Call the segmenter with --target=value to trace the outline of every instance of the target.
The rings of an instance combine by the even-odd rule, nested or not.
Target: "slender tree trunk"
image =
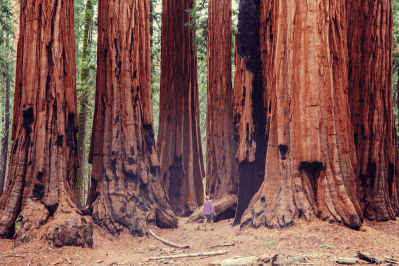
[[[269,1],[265,0],[261,4],[260,17],[261,24],[260,29],[263,72],[264,94],[266,113],[265,133],[268,140],[264,181],[241,218],[241,226],[251,226],[283,227],[292,225],[295,218],[303,217],[310,221],[315,216],[325,220],[341,222],[352,228],[359,228],[362,220],[360,208],[356,200],[355,177],[352,164],[355,156],[350,152],[353,145],[347,94],[347,54],[345,1],[339,0],[317,2],[313,1],[295,0],[284,1],[280,0]],[[242,109],[241,119],[249,120],[246,107],[251,105],[249,99]],[[241,0],[240,11],[257,3]],[[244,60],[246,68],[251,70],[250,62],[253,58],[246,56]],[[251,22],[239,21],[238,33],[243,30],[242,25]],[[251,151],[249,144],[240,142],[245,150]],[[250,135],[244,131],[239,135],[241,140]],[[254,130],[250,126],[247,132]]]
[[[190,22],[190,15],[185,11],[193,8],[193,0],[163,0],[162,23],[161,81],[160,88],[160,116],[157,149],[161,167],[160,173],[168,193],[170,204],[173,210],[177,215],[188,216],[203,203],[204,195],[202,183],[202,178],[205,174],[203,164],[201,140],[198,117],[199,103],[197,76],[197,63],[196,52],[193,46],[194,32],[184,25]]]
[[[79,158],[78,181],[77,185],[78,189],[78,207],[83,208],[85,204],[84,189],[85,191],[85,159],[86,151],[85,146],[86,132],[87,110],[88,97],[89,89],[86,83],[88,77],[90,73],[90,70],[88,66],[89,62],[90,49],[89,40],[89,34],[92,18],[93,7],[92,6],[91,0],[87,0],[85,10],[84,34],[83,41],[81,70],[80,79],[83,89],[79,106],[79,114],[78,118],[79,126],[79,130],[77,135],[78,147]]]
[[[14,139],[10,161],[10,169],[5,192],[0,199],[0,236],[5,237],[11,233],[17,216],[22,217],[22,226],[17,232],[16,244],[34,238],[44,238],[56,246],[92,244],[91,235],[92,231],[76,211],[77,196],[76,189],[76,171],[78,163],[76,134],[78,127],[76,112],[75,55],[73,1],[44,1],[22,0],[21,6],[20,35],[17,54],[17,67],[12,138]]]
[[[231,77],[231,51],[232,39],[231,0],[209,0],[209,7],[208,48],[208,69],[207,86],[208,90],[207,103],[207,123],[206,182],[206,194],[209,195],[214,202],[221,200],[229,194],[237,196],[238,192],[238,185],[237,164],[234,157],[235,153],[233,125],[233,95]],[[232,197],[234,204],[220,213],[216,213],[216,218],[230,218],[234,217],[237,197]]]
[[[5,121],[4,132],[5,132],[3,137],[1,141],[2,147],[0,155],[1,156],[0,167],[0,197],[3,193],[4,185],[6,174],[7,165],[8,151],[9,128],[9,114],[10,110],[9,106],[10,88],[10,76],[8,73],[5,82],[6,84],[5,101],[5,113],[4,117]],[[7,61],[6,66],[6,71],[8,72],[9,70],[9,64]]]
[[[392,26],[392,0],[369,0],[363,1],[357,0],[355,1],[347,1],[349,66],[349,95],[351,110],[351,119],[353,127],[358,164],[356,170],[358,190],[358,197],[364,216],[371,220],[382,221],[395,218],[396,214],[399,214],[397,188],[398,170],[396,136],[393,110],[392,87]]]
[[[162,227],[176,227],[178,222],[167,201],[167,196],[159,176],[159,164],[154,142],[152,106],[149,28],[149,0],[118,1],[99,0],[98,55],[95,108],[89,163],[93,163],[91,178],[91,186],[84,212],[91,212],[96,223],[107,228],[110,232],[115,233],[126,227],[134,234],[142,235],[148,231],[147,224],[154,223]]]
[[[153,8],[154,6],[153,1],[155,0],[149,0],[150,8],[149,12],[150,12],[149,14],[150,18],[149,16],[150,30],[150,45],[151,49],[153,47],[153,43],[152,39],[153,35],[153,21],[154,15],[153,17],[154,8]]]

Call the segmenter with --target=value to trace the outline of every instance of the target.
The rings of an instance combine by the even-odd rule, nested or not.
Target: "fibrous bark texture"
[[[347,1],[349,67],[349,98],[351,110],[351,120],[353,127],[358,165],[356,170],[358,193],[358,199],[365,217],[379,221],[395,219],[395,215],[399,215],[397,188],[399,184],[398,177],[397,151],[395,125],[393,111],[392,86],[392,37],[392,0],[371,0],[357,1]]]
[[[234,119],[235,139],[237,147],[236,157],[238,164],[239,182],[239,186],[237,208],[235,218],[233,225],[239,224],[243,213],[248,206],[253,196],[259,189],[264,179],[267,139],[265,135],[266,123],[266,109],[264,103],[264,89],[262,73],[262,62],[260,46],[260,33],[259,29],[260,23],[260,5],[254,0],[248,0],[241,7],[239,11],[238,24],[239,32],[236,36],[235,55],[234,102]]]
[[[261,1],[260,20],[260,41],[265,89],[266,127],[267,148],[265,177],[260,189],[253,197],[241,220],[241,226],[251,225],[255,226],[282,227],[291,225],[294,219],[302,216],[309,221],[315,216],[325,220],[342,222],[351,228],[359,228],[362,220],[360,208],[356,200],[355,176],[352,165],[353,157],[350,152],[353,142],[350,124],[347,88],[347,57],[345,0],[323,1],[307,1],[301,0],[275,1]],[[260,4],[255,1],[241,0],[240,10],[246,6]],[[238,32],[242,30],[239,23]],[[246,68],[251,70],[247,63]]]
[[[13,233],[13,227],[17,216],[21,217],[22,225],[17,232],[16,244],[31,238],[43,237],[57,246],[92,244],[90,226],[76,211],[76,172],[78,164],[76,134],[78,126],[76,112],[75,54],[73,1],[44,1],[22,0],[21,5],[20,34],[17,55],[17,67],[12,138],[14,139],[10,160],[9,174],[5,193],[0,199],[0,236],[5,237]]]
[[[91,148],[88,162],[93,164],[91,176],[92,180],[85,211],[92,212],[94,221],[100,225],[107,227],[110,232],[115,233],[126,227],[134,234],[142,235],[147,231],[147,223],[154,223],[162,227],[176,227],[178,221],[167,201],[167,196],[159,177],[159,165],[154,142],[152,108],[149,24],[149,5],[148,0],[119,1],[99,0],[98,50],[98,62],[95,107]]]
[[[237,164],[234,157],[235,149],[233,131],[233,95],[231,77],[231,44],[232,40],[231,23],[231,0],[209,0],[209,7],[208,55],[207,100],[207,138],[206,165],[206,194],[208,194],[214,203],[230,194],[237,195],[238,191],[238,185]],[[230,217],[234,217],[235,209],[236,205],[234,203],[233,207],[226,210]],[[216,212],[216,216],[221,214]]]
[[[199,121],[199,101],[197,79],[197,59],[193,44],[196,33],[184,25],[190,22],[190,15],[186,10],[193,9],[193,0],[163,0],[162,23],[162,42],[161,69],[159,129],[157,147],[158,156],[161,168],[160,174],[169,197],[170,206],[177,215],[187,216],[194,212],[196,208],[202,205],[204,194],[202,183],[202,179],[205,175],[204,170]]]

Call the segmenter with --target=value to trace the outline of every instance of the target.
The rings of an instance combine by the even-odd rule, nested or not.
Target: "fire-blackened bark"
[[[167,201],[167,196],[159,177],[159,165],[154,142],[152,108],[149,21],[149,5],[148,0],[119,1],[99,0],[98,59],[95,108],[89,163],[92,163],[92,180],[87,203],[84,211],[92,212],[94,221],[100,225],[107,227],[110,232],[115,233],[126,227],[134,234],[142,235],[148,231],[147,224],[153,223],[163,227],[176,227],[178,221]]]
[[[365,217],[372,220],[381,221],[391,219],[395,219],[395,215],[399,215],[397,186],[398,174],[397,151],[392,93],[392,26],[392,0],[372,0],[360,1],[346,1],[348,22],[349,83],[348,83],[351,112],[351,120],[353,128],[358,164],[356,168],[358,195],[358,199]]]
[[[234,105],[234,115],[235,137],[237,148],[236,158],[238,163],[239,183],[239,189],[237,207],[235,219],[233,225],[239,224],[242,215],[248,206],[253,196],[259,189],[264,179],[267,139],[265,135],[266,121],[266,109],[264,103],[264,89],[262,73],[262,60],[260,46],[260,6],[258,1],[250,0],[240,5],[238,21],[238,32],[236,35],[235,56]]]
[[[78,164],[76,134],[78,126],[76,112],[75,54],[73,1],[44,1],[22,0],[21,5],[20,34],[17,55],[17,67],[14,109],[13,131],[12,136],[14,140],[10,160],[10,167],[6,189],[0,200],[0,236],[5,237],[10,234],[17,216],[22,217],[22,225],[17,232],[16,244],[31,238],[43,237],[57,246],[92,244],[91,236],[92,231],[83,218],[75,211],[77,199],[76,186],[76,172]]]
[[[231,0],[209,0],[209,7],[208,55],[208,68],[207,87],[208,91],[207,100],[207,140],[206,163],[206,192],[215,204],[224,197],[229,194],[237,196],[238,191],[238,185],[237,164],[234,157],[235,151],[233,128],[233,95],[231,77],[231,45],[232,39]],[[216,213],[216,216],[221,215],[225,216],[225,218],[234,217],[236,204],[226,204],[231,206],[220,213]],[[236,200],[236,196],[231,198]]]
[[[193,0],[163,0],[162,23],[162,44],[161,67],[159,131],[158,135],[157,150],[161,168],[160,173],[168,193],[170,205],[177,215],[188,216],[203,203],[204,195],[202,183],[202,179],[205,175],[204,170],[199,121],[199,102],[197,78],[197,59],[193,44],[196,33],[184,25],[192,20],[187,10],[193,9]]]
[[[315,216],[325,220],[342,222],[351,228],[359,228],[361,223],[361,212],[355,197],[355,176],[353,170],[350,149],[353,145],[349,123],[350,119],[347,95],[347,57],[345,1],[341,0],[314,2],[301,0],[271,1],[264,0],[262,4],[260,33],[265,93],[267,147],[265,177],[260,189],[254,196],[241,219],[241,226],[251,225],[255,226],[282,227],[291,225],[296,218],[303,216],[306,220],[310,220]],[[242,0],[241,6],[255,4],[250,1]]]

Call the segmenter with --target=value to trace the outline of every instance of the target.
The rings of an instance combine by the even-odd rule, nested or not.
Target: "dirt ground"
[[[237,256],[243,257],[269,255],[279,253],[277,261],[281,261],[299,255],[306,255],[308,265],[334,265],[334,259],[338,257],[356,257],[356,250],[370,252],[375,258],[386,256],[399,260],[399,221],[377,222],[366,221],[358,232],[339,225],[318,221],[309,223],[299,219],[292,228],[284,229],[270,229],[266,228],[239,230],[239,226],[231,227],[233,219],[220,221],[214,224],[214,231],[210,230],[209,222],[205,233],[203,224],[190,224],[186,223],[187,218],[179,218],[179,229],[166,229],[152,228],[156,235],[176,243],[190,245],[189,249],[181,249],[173,248],[150,236],[134,237],[126,230],[119,236],[110,234],[102,228],[95,226],[93,235],[94,243],[93,248],[74,247],[70,246],[59,248],[52,247],[48,244],[38,240],[34,240],[28,243],[24,243],[13,249],[13,240],[0,240],[0,265],[78,265],[82,266],[97,265],[164,265],[167,261],[167,265],[206,265],[211,262]],[[227,250],[228,252],[223,255],[170,259],[164,262],[151,260],[150,257],[203,252],[216,251]],[[235,246],[210,248],[214,244],[235,243]],[[368,264],[359,260],[358,264]],[[200,225],[200,230],[195,229]]]

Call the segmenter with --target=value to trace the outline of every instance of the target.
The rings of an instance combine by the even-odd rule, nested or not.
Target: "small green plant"
[[[323,245],[320,247],[328,249],[331,247],[327,245]]]
[[[266,242],[265,247],[270,248],[272,248],[270,247],[276,244],[276,242],[272,241],[274,242],[268,243],[267,244]]]
[[[144,234],[142,230],[140,230],[140,234],[142,238]]]
[[[376,243],[379,243],[379,241],[375,240]]]

